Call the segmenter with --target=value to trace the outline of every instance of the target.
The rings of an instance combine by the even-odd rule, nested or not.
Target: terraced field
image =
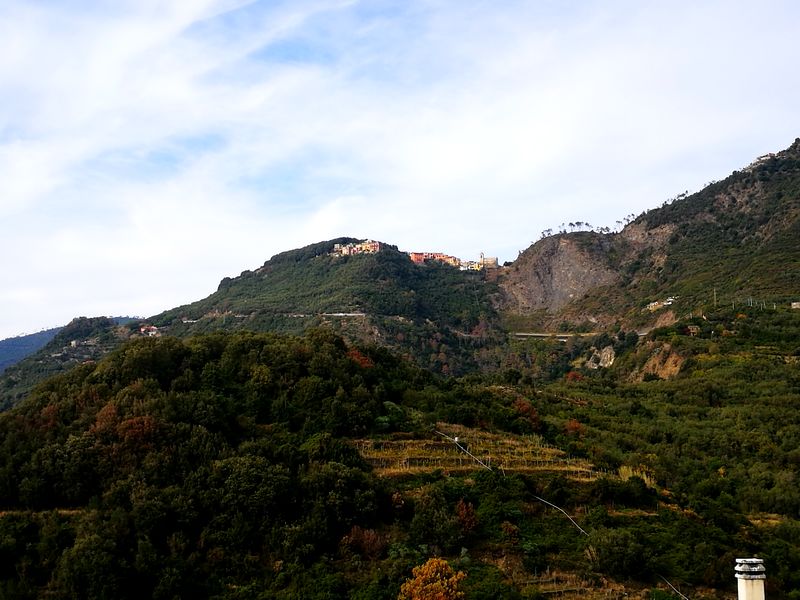
[[[505,433],[498,434],[451,424],[438,423],[435,431],[428,439],[396,440],[362,439],[354,442],[358,451],[380,476],[390,476],[428,472],[438,469],[453,472],[489,469],[505,472],[557,472],[575,481],[591,481],[600,476],[591,463],[583,459],[570,458],[562,451],[547,445],[538,435],[519,436]]]

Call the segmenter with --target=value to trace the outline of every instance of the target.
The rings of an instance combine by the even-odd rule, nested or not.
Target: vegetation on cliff
[[[709,310],[721,305],[733,306],[751,302],[786,305],[800,293],[800,253],[796,242],[800,237],[800,139],[786,150],[765,158],[693,194],[682,194],[630,220],[619,233],[563,233],[541,240],[525,251],[500,280],[504,310],[512,316],[540,311],[537,323],[546,328],[564,324],[602,330],[614,324],[640,328],[651,328],[661,315],[645,310],[649,303],[673,297],[676,317]]]

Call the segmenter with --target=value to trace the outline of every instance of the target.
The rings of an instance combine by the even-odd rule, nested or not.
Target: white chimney
[[[738,580],[738,600],[765,600],[765,568],[763,559],[753,558],[737,558],[735,567],[736,577]]]

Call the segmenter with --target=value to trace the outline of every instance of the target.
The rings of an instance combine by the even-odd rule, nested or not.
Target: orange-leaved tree
[[[443,558],[431,558],[425,563],[412,569],[412,577],[402,584],[398,600],[459,600],[464,598],[464,592],[460,590],[460,582],[466,578],[466,574],[460,571],[456,572]]]

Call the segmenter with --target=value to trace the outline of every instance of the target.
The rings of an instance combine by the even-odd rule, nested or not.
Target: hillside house
[[[791,309],[800,309],[800,302],[791,302]]]
[[[671,296],[663,300],[659,300],[648,303],[645,309],[651,311],[649,312],[654,312],[664,307],[671,306],[675,301],[677,297],[675,296]]]
[[[151,325],[143,325],[140,329],[140,333],[145,336],[150,337],[156,337],[160,335],[159,332],[158,327]]]
[[[461,261],[460,266],[460,270],[465,271],[479,271],[483,269],[483,266],[479,262],[475,261]]]
[[[649,312],[654,312],[662,307],[662,302],[658,301],[649,302],[645,309],[651,311]]]

